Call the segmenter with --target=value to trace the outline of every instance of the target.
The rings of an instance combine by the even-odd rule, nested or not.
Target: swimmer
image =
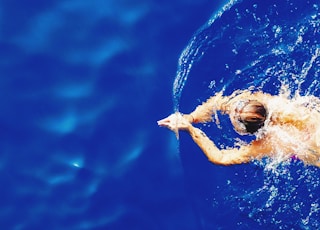
[[[245,163],[267,157],[275,159],[281,159],[280,162],[292,159],[298,159],[309,165],[320,166],[320,100],[313,96],[301,96],[291,99],[283,95],[273,95],[261,92],[254,92],[247,90],[241,91],[239,90],[228,96],[224,96],[221,92],[216,94],[200,105],[195,110],[189,114],[182,114],[177,112],[164,119],[158,121],[158,125],[169,129],[175,132],[182,131],[189,133],[193,140],[200,148],[204,153],[210,162],[220,165],[229,165]],[[208,137],[205,133],[198,128],[194,127],[192,124],[212,122],[213,118],[217,116],[217,110],[222,113],[228,115],[235,131],[242,135],[255,135],[255,140],[248,144],[238,144],[241,145],[233,148],[219,149]]]

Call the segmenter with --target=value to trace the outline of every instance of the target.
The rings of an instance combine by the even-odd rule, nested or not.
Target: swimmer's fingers
[[[189,121],[184,117],[183,118],[182,114],[177,112],[177,113],[172,114],[166,118],[163,119],[158,121],[158,125],[162,127],[165,127],[175,132],[178,130],[184,130],[188,129],[191,125]]]
[[[170,124],[171,118],[170,120],[170,115],[169,117],[162,119],[158,121],[157,122],[158,125],[162,127],[166,127]]]
[[[164,127],[170,129],[170,130],[174,130],[176,127],[176,114],[173,114],[169,116],[168,117],[158,121],[159,122],[157,122],[160,127]]]

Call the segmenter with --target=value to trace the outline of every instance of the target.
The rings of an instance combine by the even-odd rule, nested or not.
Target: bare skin
[[[193,140],[205,154],[210,162],[220,165],[229,165],[247,163],[253,160],[258,160],[265,157],[276,157],[280,156],[282,161],[284,161],[294,156],[300,159],[306,164],[314,165],[320,167],[320,134],[317,130],[320,120],[320,112],[303,104],[316,99],[313,97],[300,97],[299,100],[294,101],[282,96],[274,96],[260,92],[253,93],[249,91],[240,91],[228,96],[224,96],[220,93],[210,98],[205,102],[189,114],[183,115],[179,113],[175,113],[162,120],[158,121],[158,125],[169,129],[175,132],[181,131],[185,131],[189,133]],[[244,99],[257,100],[264,104],[268,111],[268,116],[262,131],[258,133],[257,138],[249,144],[234,148],[220,149],[210,140],[204,132],[192,125],[194,123],[202,123],[211,122],[213,116],[218,110],[225,114],[229,115],[232,123],[236,126],[233,118],[235,109],[239,101]]]

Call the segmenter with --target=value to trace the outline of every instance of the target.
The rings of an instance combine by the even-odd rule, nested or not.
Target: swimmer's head
[[[235,130],[239,133],[242,134],[252,134],[256,132],[263,126],[266,119],[267,113],[267,112],[263,104],[255,100],[242,100],[237,103],[235,107],[230,114],[230,118]]]

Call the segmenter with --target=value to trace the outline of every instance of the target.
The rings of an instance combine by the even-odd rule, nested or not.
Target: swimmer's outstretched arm
[[[204,153],[210,162],[220,165],[229,165],[245,163],[249,162],[255,159],[261,158],[261,156],[266,150],[261,147],[259,141],[254,141],[248,145],[241,146],[238,148],[223,149],[223,150],[219,149],[207,136],[204,132],[190,124],[190,125],[186,130],[191,136],[193,140],[200,148]]]
[[[194,123],[204,123],[212,121],[212,117],[218,110],[223,112],[227,111],[225,106],[228,101],[229,101],[229,97],[225,96],[222,96],[222,93],[217,93],[217,94],[211,97],[200,105],[196,107],[196,109],[188,115],[185,115],[185,116],[189,122]]]
[[[192,126],[190,122],[185,117],[180,114],[175,113],[162,120],[158,121],[158,125],[169,129],[173,131],[177,130],[183,130],[189,133],[196,144],[197,144],[207,157],[209,161],[215,164],[224,165],[228,165],[246,163],[251,161],[255,159],[258,159],[266,155],[270,151],[267,146],[260,143],[260,141],[254,141],[249,145],[241,146],[240,148],[236,148],[221,150],[208,138],[204,132],[197,128]]]

